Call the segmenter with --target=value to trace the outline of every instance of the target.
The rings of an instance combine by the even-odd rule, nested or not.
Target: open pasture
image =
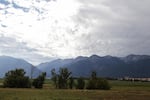
[[[4,88],[0,88],[0,100],[149,100],[150,98],[150,83],[148,82],[137,82],[119,81],[110,81],[111,86],[112,84],[112,89],[110,90],[75,90],[77,89],[69,90],[64,90],[54,89],[52,84],[48,81],[47,80],[45,85],[44,83],[44,88],[42,89],[33,89],[35,88],[29,89],[18,89]],[[1,81],[2,83],[2,80]]]

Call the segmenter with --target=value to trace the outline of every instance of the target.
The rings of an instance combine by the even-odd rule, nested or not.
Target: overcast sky
[[[38,64],[42,62],[49,61],[58,58],[70,58],[78,56],[89,56],[95,54],[102,56],[108,55],[117,56],[125,56],[131,54],[145,54],[150,55],[150,5],[150,0],[0,0],[0,55],[4,55],[11,56],[24,59],[34,64]]]

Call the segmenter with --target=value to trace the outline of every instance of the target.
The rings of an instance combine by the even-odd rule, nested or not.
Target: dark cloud
[[[6,55],[24,59],[37,64],[43,61],[51,60],[53,56],[54,57],[72,57],[76,56],[97,54],[102,55],[108,55],[123,56],[134,53],[135,54],[150,54],[150,47],[149,49],[150,41],[150,27],[149,29],[150,23],[150,9],[149,11],[150,0],[78,0],[81,5],[78,11],[78,13],[70,17],[68,15],[69,20],[62,19],[58,19],[62,17],[57,15],[57,13],[63,13],[58,11],[54,17],[59,17],[55,18],[51,17],[49,7],[48,5],[45,7],[43,6],[39,6],[43,1],[46,5],[48,1],[53,2],[56,0],[38,0],[30,1],[30,5],[22,5],[14,0],[10,2],[4,1],[6,0],[1,0],[0,3],[4,6],[0,8],[3,16],[0,20],[1,24],[0,23],[1,30],[0,37],[0,55]],[[29,30],[38,30],[31,33],[31,37],[34,36],[37,38],[37,42],[42,42],[41,38],[44,33],[45,32],[50,33],[48,40],[42,43],[36,43],[36,39],[32,38],[32,42],[27,39],[22,37],[24,35],[21,33],[28,33],[23,30],[21,31],[19,30],[22,26],[25,30],[27,25]],[[33,18],[37,19],[37,23],[33,21],[33,23],[26,22],[26,19],[30,19],[29,17],[23,17],[24,14],[28,16],[27,14],[31,14],[31,19]],[[16,36],[12,36],[11,32],[17,35]],[[1,34],[6,32],[7,35],[1,35]],[[19,11],[23,11],[21,16]],[[21,36],[20,40],[17,36]],[[43,27],[46,27],[49,26],[48,29]],[[35,35],[39,35],[40,37],[37,37]],[[40,34],[41,30],[43,33]],[[34,16],[32,16],[32,11]],[[17,25],[17,20],[19,21]],[[38,33],[36,34],[32,34],[33,33]]]
[[[82,4],[82,5],[77,16],[76,16],[75,20],[79,25],[83,26],[88,30],[88,34],[86,35],[80,40],[82,44],[82,50],[86,50],[88,54],[97,53],[101,55],[109,55],[107,54],[114,55],[127,55],[132,53],[145,54],[150,54],[150,50],[149,46],[150,42],[149,37],[150,39],[150,27],[149,29],[150,23],[150,9],[149,11],[150,5],[150,1],[148,0],[99,0],[101,1],[95,0],[79,0]]]

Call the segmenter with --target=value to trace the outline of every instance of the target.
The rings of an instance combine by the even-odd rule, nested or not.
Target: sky
[[[79,56],[89,56],[95,54],[102,56],[108,55],[117,56],[126,56],[130,54],[150,55],[150,9],[150,0],[0,0],[0,55],[10,56],[24,59],[31,63],[36,65],[42,62],[50,61],[59,58],[65,59],[66,58],[73,58]]]

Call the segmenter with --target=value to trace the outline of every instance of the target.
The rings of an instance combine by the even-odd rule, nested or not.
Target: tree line
[[[87,79],[86,79],[82,77],[76,78],[76,79],[72,77],[72,73],[66,68],[60,68],[58,73],[56,73],[55,69],[52,69],[51,72],[52,78],[51,78],[55,86],[55,88],[62,89],[72,89],[73,87],[77,89],[96,89],[109,90],[111,87],[109,83],[106,79],[102,78],[98,78],[97,75],[98,74],[94,71],[92,72],[90,77]]]
[[[111,87],[107,80],[103,78],[98,78],[96,72],[94,71],[92,72],[90,77],[86,79],[82,77],[77,78],[73,78],[72,76],[72,72],[71,72],[66,68],[61,68],[60,67],[59,72],[55,72],[57,71],[54,69],[51,70],[51,80],[52,80],[54,85],[56,89],[98,89],[109,90]],[[36,78],[32,80],[27,76],[25,76],[25,71],[22,69],[16,69],[14,70],[8,71],[5,75],[4,81],[3,84],[4,87],[15,88],[32,88],[30,87],[39,88],[43,88],[44,81],[46,77],[46,73],[43,73]]]
[[[25,72],[26,73],[23,69],[17,69],[9,71],[5,74],[3,85],[4,88],[8,87],[11,88],[31,88],[32,86],[36,88],[43,88],[44,81],[46,76],[46,73],[43,73],[36,78],[32,80],[29,80],[31,79],[27,76],[25,76]]]

